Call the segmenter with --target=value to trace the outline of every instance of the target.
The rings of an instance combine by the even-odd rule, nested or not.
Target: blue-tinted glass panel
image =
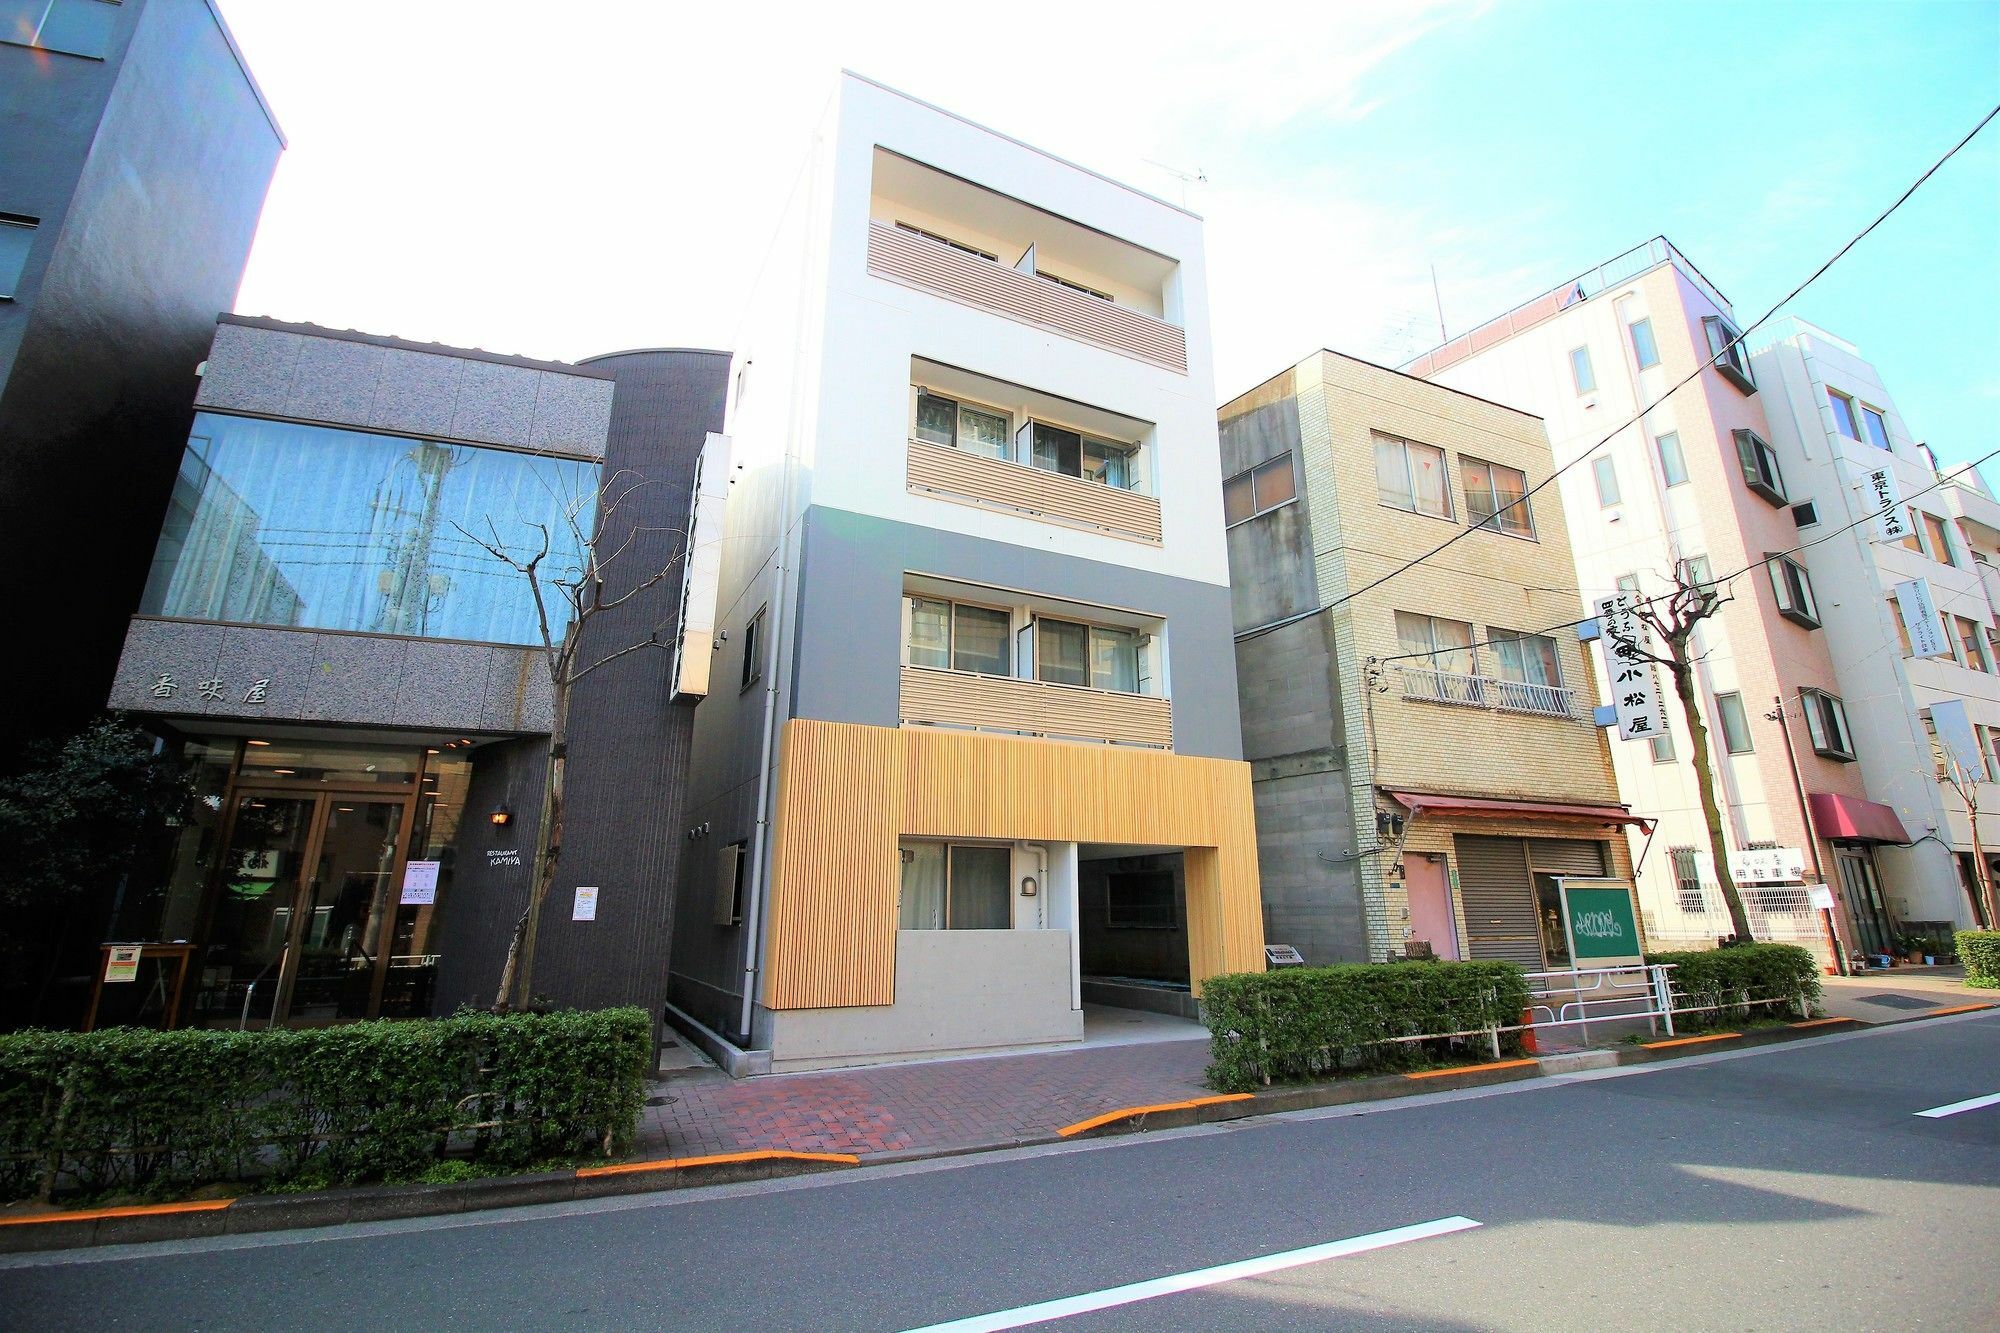
[[[34,45],[49,7],[49,0],[0,0],[0,40],[21,45]]]
[[[0,220],[0,297],[11,297],[16,294],[36,233],[36,227],[31,224]]]
[[[48,49],[101,59],[107,54],[119,6],[104,0],[53,0],[42,24],[37,44]]]
[[[141,607],[141,613],[183,618],[522,644],[540,642],[534,599],[526,577],[486,552],[469,533],[490,539],[489,521],[510,553],[524,560],[538,550],[546,527],[552,551],[541,567],[555,636],[569,621],[565,600],[550,581],[575,579],[583,557],[565,513],[575,510],[580,531],[591,532],[599,468],[591,463],[329,428],[201,413],[183,460]]]

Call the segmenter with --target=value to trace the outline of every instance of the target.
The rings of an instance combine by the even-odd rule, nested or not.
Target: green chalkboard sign
[[[1641,961],[1643,956],[1630,890],[1624,885],[1565,884],[1563,888],[1567,928],[1570,939],[1572,960],[1575,966],[1600,966]]]

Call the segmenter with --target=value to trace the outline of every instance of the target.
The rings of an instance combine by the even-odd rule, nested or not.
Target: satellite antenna
[[[1187,185],[1192,184],[1207,184],[1209,179],[1202,168],[1197,167],[1191,172],[1151,159],[1143,159],[1146,163],[1181,181],[1181,203],[1184,208],[1187,202]]]

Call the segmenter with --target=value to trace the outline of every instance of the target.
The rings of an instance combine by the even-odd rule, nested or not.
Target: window
[[[1676,756],[1671,732],[1663,732],[1649,738],[1649,743],[1652,761],[1656,764],[1674,763]]]
[[[1402,653],[1422,655],[1404,662],[1405,697],[1423,698],[1443,702],[1484,704],[1484,696],[1476,676],[1477,665],[1470,623],[1397,610],[1395,622]]]
[[[1962,663],[1971,669],[1989,673],[1993,671],[1993,664],[1989,657],[1986,635],[1981,625],[1967,618],[1954,616],[1955,634],[1960,650]]]
[[[1596,386],[1588,346],[1579,346],[1570,352],[1570,363],[1576,391],[1579,395],[1595,390]]]
[[[1812,629],[1820,626],[1816,603],[1807,570],[1801,563],[1787,556],[1767,555],[1767,565],[1781,615],[1796,623]]]
[[[1819,521],[1815,502],[1807,501],[1792,505],[1792,515],[1797,526],[1802,528],[1816,525]]]
[[[523,561],[549,539],[541,570],[549,579],[576,579],[584,562],[580,534],[592,531],[601,469],[593,462],[335,428],[201,412],[181,461],[140,608],[142,614],[173,618],[515,644],[540,644],[541,633],[532,591],[519,573],[474,544],[461,530],[486,533],[489,517],[503,546]],[[568,627],[568,600],[551,599],[549,632],[559,640]]]
[[[1684,484],[1689,480],[1684,456],[1677,432],[1669,432],[1656,438],[1655,443],[1664,484],[1668,488]]]
[[[1549,637],[1490,626],[1488,633],[1495,679],[1481,686],[1492,693],[1488,701],[1500,708],[1567,717],[1571,706],[1562,679],[1556,641]]]
[[[1844,437],[1858,441],[1860,437],[1853,400],[1848,396],[1829,387],[1826,391],[1836,430]]]
[[[740,691],[748,689],[762,678],[763,660],[761,640],[766,610],[760,609],[746,624],[743,637],[741,670],[740,675]]]
[[[914,437],[926,442],[959,449],[986,457],[1005,460],[1010,456],[1011,418],[1005,413],[978,407],[920,389],[916,393]]]
[[[1620,503],[1621,495],[1614,461],[1608,456],[1601,456],[1593,460],[1593,471],[1600,508],[1609,508]]]
[[[1704,554],[1700,554],[1684,559],[1680,572],[1684,573],[1686,582],[1695,587],[1702,588],[1712,586],[1715,582],[1709,557]],[[1631,591],[1637,591],[1636,582]]]
[[[1752,430],[1738,428],[1732,432],[1738,452],[1743,478],[1749,488],[1774,506],[1783,506],[1788,503],[1778,459],[1774,449]]]
[[[899,229],[979,258],[998,263],[998,256],[990,252],[898,220],[894,225]]]
[[[1108,927],[1135,929],[1174,929],[1178,926],[1174,877],[1169,871],[1139,871],[1135,872],[1111,872],[1106,875],[1105,923]]]
[[[1443,451],[1431,446],[1379,434],[1373,437],[1379,500],[1385,506],[1447,519],[1452,518],[1446,466]]]
[[[39,223],[38,219],[22,215],[0,213],[0,299],[9,299],[17,294]]]
[[[97,59],[101,59],[107,54],[118,10],[118,0],[0,0],[0,41]]]
[[[1006,846],[912,842],[901,847],[902,870],[898,917],[898,929],[1003,930],[1011,928],[1011,855]]]
[[[743,918],[744,896],[749,858],[747,841],[738,841],[719,848],[713,892],[711,924],[724,927],[740,924]]]
[[[1924,528],[1929,540],[1931,558],[1947,566],[1957,567],[1958,563],[1949,533],[1949,525],[1945,520],[1928,512],[1921,512]]]
[[[1532,538],[1534,533],[1530,503],[1526,498],[1526,474],[1520,470],[1461,456],[1461,468],[1468,514],[1474,525],[1511,535]]]
[[[1658,365],[1660,359],[1649,318],[1640,318],[1628,326],[1633,351],[1638,367],[1642,370]]]
[[[1751,753],[1754,749],[1746,712],[1739,693],[1731,692],[1716,694],[1715,699],[1717,713],[1727,752],[1732,754]]]
[[[1913,655],[1914,649],[1908,628],[1903,619],[1899,603],[1892,596],[1886,603],[1891,621],[1896,631],[1902,655],[1907,658]]]
[[[908,610],[908,663],[913,666],[947,669],[1002,676],[1011,675],[1011,613],[1005,610],[935,598],[912,596],[905,599]]]
[[[1109,303],[1115,299],[1109,294],[1075,281],[1061,277],[1038,268],[1035,272],[1037,277],[1047,281]]]
[[[1674,873],[1678,902],[1681,910],[1686,913],[1702,913],[1705,909],[1705,901],[1699,875],[1698,849],[1682,845],[1671,849],[1669,854]]]
[[[1924,554],[1925,550],[1921,534],[1923,529],[1923,525],[1919,510],[1914,506],[1907,506],[1908,528],[1906,535],[1898,540],[1898,544],[1915,553]]]
[[[1928,709],[1919,709],[1919,716],[1924,728],[1933,758],[1934,774],[1936,778],[1942,780],[1950,777],[1953,765],[1938,734],[1936,724]]]
[[[1813,748],[1819,755],[1850,762],[1854,756],[1843,703],[1838,697],[1818,690],[1806,689],[1800,691],[1800,698]]]
[[[1226,480],[1223,487],[1225,524],[1233,525],[1264,513],[1290,502],[1296,498],[1296,485],[1291,452],[1287,451],[1277,457],[1238,473]]]
[[[1131,489],[1136,470],[1130,465],[1135,446],[1088,437],[1077,431],[1037,421],[1032,423],[1031,463],[1037,468],[1106,485],[1118,489]]]
[[[1710,355],[1717,370],[1744,393],[1755,393],[1756,387],[1747,351],[1742,341],[1742,334],[1731,322],[1720,316],[1703,317],[1703,325]]]
[[[2000,782],[2000,727],[1984,727],[1982,731],[1984,740],[1986,756],[1987,776],[1989,781]]]
[[[1140,637],[1135,631],[1039,617],[1035,620],[1036,676],[1040,681],[1131,693],[1140,692]]]
[[[1868,442],[1885,451],[1892,449],[1883,413],[1862,403],[1860,409],[1864,431]]]

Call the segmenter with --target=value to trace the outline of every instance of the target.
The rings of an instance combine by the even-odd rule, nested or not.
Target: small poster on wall
[[[596,917],[599,889],[595,887],[578,886],[575,891],[572,919],[576,921],[594,921]]]
[[[104,978],[105,983],[129,983],[135,981],[139,962],[142,954],[142,947],[137,945],[113,946],[109,949]]]
[[[400,904],[427,906],[435,904],[438,884],[440,861],[413,861],[406,862],[400,897]]]

